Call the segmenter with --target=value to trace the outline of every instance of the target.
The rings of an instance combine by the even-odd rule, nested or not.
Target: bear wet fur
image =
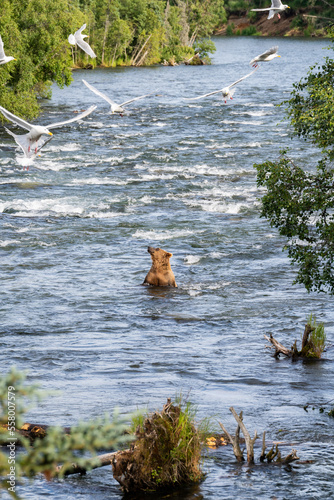
[[[151,254],[152,264],[151,268],[146,277],[143,284],[147,284],[155,286],[163,286],[178,287],[175,281],[175,277],[170,265],[170,259],[173,254],[159,248],[148,247],[148,252]]]

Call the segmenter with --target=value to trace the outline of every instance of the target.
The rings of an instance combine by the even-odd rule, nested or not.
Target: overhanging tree
[[[48,96],[51,86],[54,81],[61,87],[69,85],[72,80],[71,73],[71,62],[69,46],[67,38],[70,33],[83,23],[83,17],[79,10],[71,5],[68,0],[60,0],[56,2],[52,2],[45,0],[1,0],[0,5],[0,33],[3,39],[6,52],[17,59],[1,67],[0,78],[0,104],[16,114],[30,118],[36,117],[39,112],[38,98]]]
[[[327,56],[324,63],[311,68],[306,78],[295,84],[290,100],[283,102],[287,107],[287,113],[295,135],[310,141],[320,149],[322,157],[315,168],[301,168],[289,158],[286,151],[282,151],[279,160],[254,165],[257,170],[257,186],[267,188],[262,198],[261,216],[267,218],[272,227],[276,227],[281,235],[287,238],[287,243],[283,249],[287,249],[291,262],[297,266],[297,274],[295,282],[304,285],[308,292],[312,291],[334,293],[334,167],[333,163],[334,153],[334,61]]]

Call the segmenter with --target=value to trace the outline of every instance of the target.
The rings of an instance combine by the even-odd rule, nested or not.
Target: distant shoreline
[[[296,15],[284,13],[281,14],[281,19],[276,18],[269,20],[267,18],[267,14],[266,13],[253,24],[247,16],[241,16],[231,15],[228,19],[227,23],[222,26],[214,32],[214,36],[219,35],[227,36],[240,35],[262,36],[275,37],[285,36],[292,37],[296,36],[300,37],[304,36],[320,38],[328,38],[325,28],[314,28],[310,23],[306,29],[292,26]],[[250,32],[254,30],[254,34]]]
[[[281,14],[281,19],[276,18],[268,20],[266,13],[260,17],[256,23],[251,23],[250,19],[245,15],[243,16],[231,15],[228,19],[227,23],[223,25],[212,33],[212,36],[248,36],[271,37],[303,37],[325,39],[329,37],[325,29],[313,29],[308,28],[309,33],[305,33],[305,29],[293,27],[293,22],[295,18],[295,14]],[[128,64],[124,64],[115,66],[108,66],[104,64],[95,65],[90,62],[85,65],[76,65],[72,66],[72,70],[84,69],[105,68],[136,67]],[[174,65],[184,64],[184,61],[177,64],[169,64]],[[154,65],[161,65],[164,63],[157,63]]]

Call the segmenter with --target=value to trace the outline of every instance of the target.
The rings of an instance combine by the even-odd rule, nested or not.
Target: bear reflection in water
[[[162,286],[178,287],[175,281],[175,277],[170,265],[170,259],[173,254],[159,248],[148,247],[148,251],[151,255],[152,260],[152,264],[151,268],[146,277],[143,284],[147,284],[155,286]]]

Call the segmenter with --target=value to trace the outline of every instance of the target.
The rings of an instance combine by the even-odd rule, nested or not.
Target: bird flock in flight
[[[28,133],[22,135],[18,135],[9,130],[5,126],[5,129],[14,139],[17,144],[23,151],[25,157],[30,158],[37,154],[37,152],[51,140],[53,135],[50,129],[57,128],[82,119],[86,117],[94,111],[97,106],[95,105],[90,107],[85,111],[68,120],[43,126],[31,124],[15,115],[4,108],[0,105],[0,111],[6,119],[12,122],[16,125],[28,131]],[[258,63],[267,62],[281,56],[277,54],[278,46],[275,46],[255,57],[250,61],[250,65],[254,68],[251,72],[235,81],[231,84],[221,89],[195,97],[183,99],[188,100],[195,100],[221,93],[226,104],[227,99],[232,99],[235,91],[234,86],[250,76],[259,69]],[[134,101],[151,96],[154,92],[131,99],[120,104],[115,103],[112,99],[84,80],[82,80],[87,88],[110,104],[112,114],[116,113],[123,116],[125,106]],[[87,35],[81,34],[86,27],[85,24],[73,34],[69,34],[68,41],[71,45],[77,45],[93,59],[96,55],[90,46],[84,39]],[[269,11],[268,15],[268,19],[272,19],[276,13],[280,18],[280,13],[290,7],[287,5],[283,5],[280,0],[271,0],[271,7],[260,9],[251,9],[254,11]],[[1,36],[0,37],[0,65],[5,64],[15,59],[14,57],[5,55],[4,48]]]

